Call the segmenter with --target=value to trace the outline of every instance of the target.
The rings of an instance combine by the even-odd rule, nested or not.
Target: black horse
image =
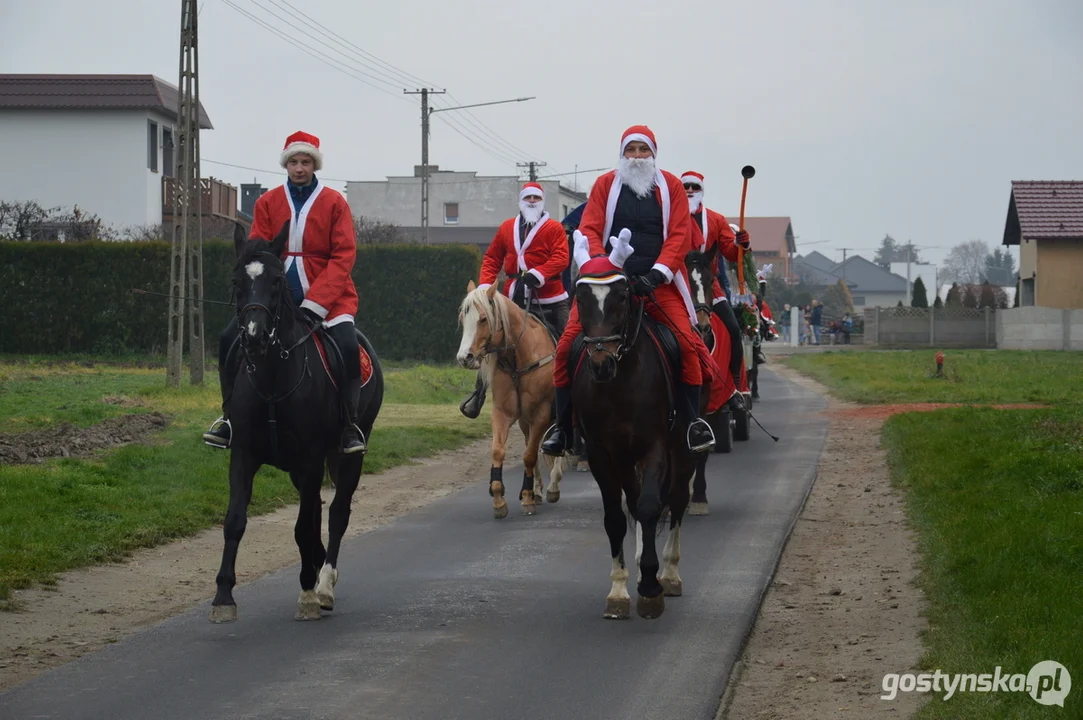
[[[294,537],[301,555],[300,594],[296,619],[319,620],[322,609],[333,610],[339,546],[349,522],[351,499],[361,476],[364,453],[341,455],[338,445],[347,416],[337,386],[344,386],[341,377],[333,381],[321,358],[328,358],[328,369],[343,365],[331,340],[319,327],[308,323],[287,289],[282,253],[288,240],[288,222],[271,243],[261,239],[246,240],[244,229],[238,225],[233,233],[237,256],[233,277],[236,293],[239,335],[237,346],[243,361],[237,364],[232,409],[233,436],[229,472],[230,501],[224,522],[224,548],[210,620],[215,623],[236,621],[237,611],[232,591],[236,583],[235,564],[238,548],[245,530],[254,475],[262,465],[271,465],[288,472],[301,497]],[[358,425],[368,439],[382,403],[384,387],[380,364],[368,340],[358,331],[358,341],[371,361],[371,373],[360,391]],[[321,486],[326,466],[336,490],[329,511],[329,542],[326,550],[321,540],[322,512]]]
[[[634,299],[626,276],[608,285],[580,284],[575,292],[583,334],[574,343],[571,358],[573,377],[571,390],[577,425],[584,437],[591,470],[602,495],[605,529],[610,542],[612,587],[606,600],[604,618],[624,619],[631,616],[623,545],[627,527],[626,507],[636,527],[637,564],[639,568],[637,614],[646,619],[658,618],[664,611],[664,595],[680,596],[683,585],[678,571],[680,528],[689,499],[689,483],[695,459],[687,447],[684,423],[676,421],[673,377],[679,377],[679,355],[671,330],[645,317],[644,301]],[[663,553],[664,566],[660,576],[655,537],[667,507],[671,528]]]

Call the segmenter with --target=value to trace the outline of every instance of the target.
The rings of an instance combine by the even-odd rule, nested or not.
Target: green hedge
[[[99,242],[72,244],[0,242],[0,352],[19,354],[85,353],[116,354],[135,352],[164,353],[166,348],[168,298],[133,294],[132,288],[168,293],[170,246],[164,242],[117,243]],[[457,309],[469,279],[477,277],[481,257],[477,248],[462,246],[360,246],[353,276],[359,293],[358,327],[368,336],[382,359],[450,362],[458,345]],[[205,299],[230,301],[230,274],[235,256],[232,242],[206,241],[203,254]],[[208,355],[217,354],[217,337],[233,313],[231,306],[205,305],[205,342]]]

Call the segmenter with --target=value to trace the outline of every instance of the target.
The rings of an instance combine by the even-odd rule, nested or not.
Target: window
[[[148,121],[148,168],[154,172],[158,172],[159,167],[158,152],[158,126],[156,122],[152,121]]]
[[[563,206],[562,204],[562,217],[567,217],[569,213],[568,205],[564,204]]]
[[[162,133],[162,170],[164,176],[173,177],[175,169],[174,164],[174,147],[173,130],[170,128],[163,128]]]
[[[444,203],[444,224],[458,224],[459,220],[459,212],[458,203]]]

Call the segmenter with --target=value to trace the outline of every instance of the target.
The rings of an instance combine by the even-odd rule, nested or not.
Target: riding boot
[[[212,423],[210,427],[202,436],[205,444],[218,449],[228,449],[231,444],[232,427],[229,418],[231,401],[237,372],[236,363],[238,343],[234,343],[228,352],[224,363],[220,364],[219,375],[222,398],[222,415]]]
[[[472,419],[476,419],[480,414],[486,398],[486,388],[479,371],[476,380],[475,391],[459,406],[460,412],[466,417]]]
[[[358,426],[358,410],[361,387],[361,377],[347,379],[343,401],[346,407],[347,419],[347,424],[342,436],[341,453],[346,454],[367,452],[367,444],[363,433]]]
[[[693,452],[703,452],[709,450],[715,443],[715,437],[710,426],[700,415],[701,386],[683,383],[681,384],[686,406],[686,414],[689,420],[686,436],[689,449]]]
[[[572,443],[574,430],[572,420],[571,388],[559,388],[555,388],[556,396],[556,422],[547,433],[547,437],[541,445],[541,450],[544,454],[552,456],[563,456],[570,448]]]

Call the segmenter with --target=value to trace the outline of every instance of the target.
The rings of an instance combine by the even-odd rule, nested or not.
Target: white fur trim
[[[520,201],[524,199],[529,196],[533,195],[541,197],[543,201],[545,196],[544,192],[541,188],[527,187],[522,189],[519,195],[519,199]]]
[[[295,154],[302,153],[307,154],[313,157],[315,170],[322,170],[322,154],[320,150],[312,144],[305,142],[294,142],[283,149],[280,158],[281,167],[286,167],[289,159]]]
[[[655,188],[661,197],[663,216],[663,242],[668,236],[668,228],[671,202],[668,184],[661,170],[656,167]],[[622,183],[619,172],[616,172],[607,198],[606,213],[606,223],[602,237],[609,237],[612,230],[612,222]]]
[[[533,268],[529,270],[528,269],[527,273],[537,278],[541,284],[539,287],[545,284],[545,279],[543,275],[536,269]]]
[[[698,321],[692,300],[689,287],[683,273],[676,274],[674,282],[685,304],[689,319],[692,325],[696,325]]]
[[[546,298],[538,298],[536,302],[542,305],[546,305],[551,304],[562,301],[568,298],[569,294],[565,291],[563,291],[558,295]]]
[[[717,304],[722,302],[726,302],[727,298],[724,295],[722,296],[717,297],[712,301],[712,305]]]
[[[519,228],[520,224],[516,218],[513,222],[513,239],[514,245],[517,255],[517,267],[520,273],[528,270],[525,261],[525,252],[535,237],[540,228],[548,222],[549,216],[547,212],[543,212],[537,223],[532,226],[525,240],[521,240],[519,232]],[[512,281],[508,288],[509,295],[514,295],[515,289],[516,281]],[[530,288],[524,288],[524,297],[529,299],[530,295]],[[542,277],[542,283],[544,286],[544,278]]]
[[[601,285],[606,285],[614,283],[621,280],[625,280],[627,278],[622,274],[617,273],[602,278],[584,277],[577,279],[576,284]]]
[[[325,327],[329,327],[348,322],[352,324],[355,322],[355,318],[349,314],[343,314],[322,323]]]
[[[656,263],[652,266],[652,270],[659,270],[666,278],[667,284],[673,282],[674,276],[673,271],[667,266],[661,263]]]
[[[705,190],[705,184],[703,180],[693,175],[685,175],[680,178],[682,183],[693,183],[698,185]]]
[[[309,299],[302,300],[300,307],[303,309],[308,309],[314,312],[322,318],[326,320],[329,310]]]
[[[653,155],[657,155],[657,150],[654,141],[651,140],[649,136],[641,133],[632,133],[622,140],[620,152],[622,157],[628,144],[634,141],[644,142],[650,149]]]
[[[308,215],[317,198],[325,186],[321,182],[316,187],[304,205],[298,210],[294,206],[292,197],[286,183],[281,187],[286,196],[287,204],[291,210],[288,252],[303,252],[303,239]],[[310,284],[302,257],[296,256],[289,256],[285,264],[286,269],[295,264],[297,268],[302,292],[307,293]]]

